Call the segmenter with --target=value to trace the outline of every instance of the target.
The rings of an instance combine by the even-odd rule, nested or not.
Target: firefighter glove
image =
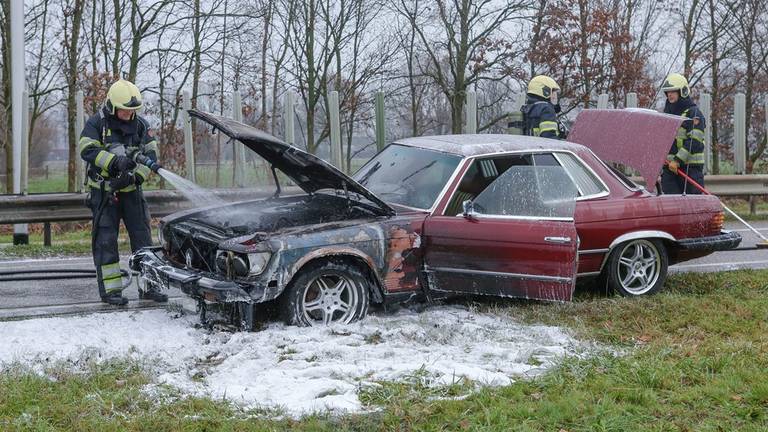
[[[118,191],[127,187],[135,183],[134,176],[132,172],[125,170],[127,171],[121,171],[118,176],[114,177],[109,180],[109,185],[112,191]]]
[[[135,161],[130,158],[126,156],[116,156],[110,167],[112,171],[119,173],[126,172],[135,169],[137,165]]]
[[[667,168],[672,172],[676,174],[677,174],[678,169],[679,167],[679,163],[675,160],[668,162]]]

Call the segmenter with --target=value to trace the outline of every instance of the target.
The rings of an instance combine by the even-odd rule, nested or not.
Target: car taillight
[[[710,225],[711,229],[716,232],[720,232],[722,230],[724,222],[725,217],[723,212],[719,212],[712,217]]]

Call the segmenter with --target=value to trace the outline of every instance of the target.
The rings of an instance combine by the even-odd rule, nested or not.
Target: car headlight
[[[261,274],[265,269],[268,263],[271,256],[271,252],[260,252],[258,253],[249,253],[248,257],[250,268],[250,275],[256,275]]]

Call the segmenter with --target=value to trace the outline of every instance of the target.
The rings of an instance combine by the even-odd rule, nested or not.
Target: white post
[[[11,76],[12,97],[11,102],[12,106],[13,174],[13,194],[21,194],[21,177],[23,130],[23,101],[25,89],[24,14],[24,1],[12,1],[10,2]],[[28,244],[28,226],[24,224],[15,224],[14,229],[13,244]]]
[[[625,107],[628,108],[637,108],[638,106],[638,98],[637,93],[631,92],[626,94],[626,102]]]
[[[76,122],[75,129],[78,134],[83,130],[85,121],[84,108],[84,94],[82,90],[76,92]],[[76,177],[75,192],[83,192],[84,168],[84,162],[78,154],[76,158]]]
[[[295,145],[294,107],[295,103],[295,96],[293,92],[289,90],[285,93],[284,112],[284,129],[285,127],[284,136],[285,142],[291,145]]]
[[[466,126],[465,133],[470,134],[477,134],[477,104],[476,93],[473,91],[468,91],[466,99],[466,107],[465,111],[466,115]]]
[[[607,109],[608,107],[609,98],[608,94],[603,93],[598,96],[597,109]]]
[[[746,101],[744,93],[739,93],[735,95],[734,104],[734,146],[733,150],[734,154],[734,165],[735,173],[742,174],[746,171]]]
[[[245,187],[245,146],[240,142],[234,139],[233,144],[233,185],[237,187]],[[235,90],[232,94],[232,119],[238,122],[243,122],[242,113],[242,99],[239,90]]]
[[[342,163],[341,146],[340,124],[339,105],[339,95],[338,91],[332,91],[329,95],[329,99],[328,103],[329,107],[330,135],[330,162],[337,168],[341,170],[343,169]]]
[[[184,133],[185,162],[187,174],[187,178],[192,182],[196,182],[195,167],[195,163],[192,126],[190,117],[188,111],[191,107],[191,96],[188,91],[183,91],[183,110],[181,118],[183,123]]]
[[[705,134],[704,153],[705,159],[704,170],[705,174],[712,172],[712,146],[711,103],[711,95],[707,93],[702,93],[699,102],[699,106],[705,119],[706,126],[705,127]]]

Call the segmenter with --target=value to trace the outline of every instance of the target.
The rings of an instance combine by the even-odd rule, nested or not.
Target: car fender
[[[642,231],[635,231],[623,234],[615,239],[610,244],[601,264],[600,271],[602,271],[610,255],[615,247],[624,242],[639,239],[645,239],[658,238],[674,242],[676,241],[675,237],[665,231],[651,230],[644,230]]]

